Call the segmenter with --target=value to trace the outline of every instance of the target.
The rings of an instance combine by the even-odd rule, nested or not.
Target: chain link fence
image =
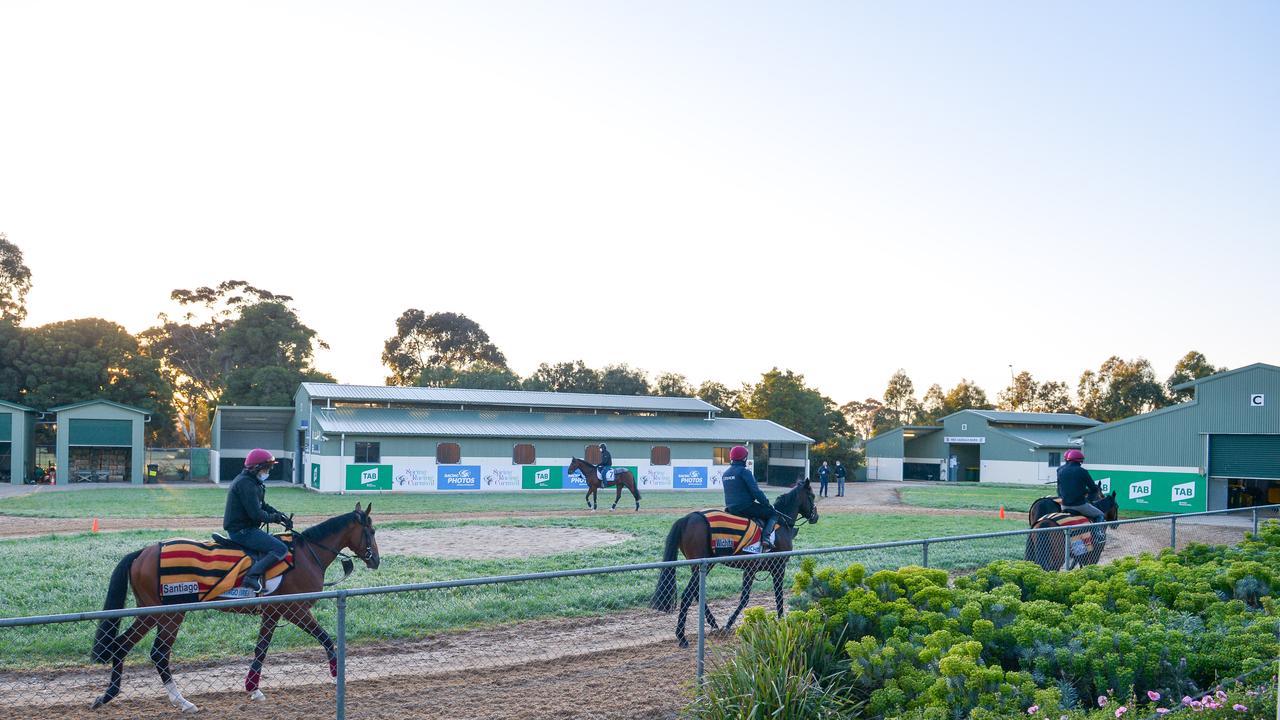
[[[750,580],[747,606],[777,611],[776,589],[785,604],[797,572],[807,559],[822,569],[862,564],[868,573],[917,564],[960,575],[993,561],[1030,559],[1052,566],[1071,553],[1071,532],[1051,528],[814,549],[748,559],[723,558],[667,562],[172,606],[0,620],[0,715],[31,718],[148,718],[198,708],[217,717],[290,718],[490,718],[671,716],[696,689],[704,670],[733,653],[734,637],[723,629],[741,622],[743,580]],[[1231,544],[1276,515],[1278,506],[1110,522],[1101,561],[1195,543]],[[114,679],[118,694],[96,711],[90,706],[112,691]],[[681,604],[686,605],[685,623],[678,626]],[[683,635],[689,649],[679,649],[677,636]],[[113,663],[131,649],[117,670]]]

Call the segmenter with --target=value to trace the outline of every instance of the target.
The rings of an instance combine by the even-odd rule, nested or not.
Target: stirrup
[[[252,591],[256,594],[260,594],[264,589],[264,584],[263,579],[259,576],[248,576],[241,582],[241,586]]]

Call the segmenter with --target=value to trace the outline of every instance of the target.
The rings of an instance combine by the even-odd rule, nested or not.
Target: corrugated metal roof
[[[357,402],[403,402],[488,405],[505,405],[523,407],[575,408],[706,413],[712,411],[720,411],[718,407],[697,398],[688,398],[523,391],[385,386],[370,386],[306,382],[300,386],[314,399],[326,399]]]
[[[39,412],[34,408],[29,407],[16,403],[0,400],[0,406],[27,412]]]
[[[695,418],[462,411],[425,409],[336,408],[315,411],[315,421],[324,432],[360,435],[399,435],[453,437],[561,438],[615,440],[674,440],[719,442],[779,442],[812,443],[812,439],[770,421],[734,418],[700,419]]]
[[[1071,441],[1072,436],[1078,436],[1080,430],[1069,430],[1041,428],[991,428],[1005,435],[1037,447],[1064,448],[1079,447],[1080,443]]]
[[[959,412],[970,412],[981,416],[995,422],[1031,424],[1064,424],[1084,426],[1091,426],[1100,425],[1101,422],[1078,414],[1068,413],[1009,412],[1005,411],[983,410],[967,410]]]
[[[60,412],[92,405],[107,405],[144,415],[150,415],[150,411],[107,400],[103,400],[92,400],[54,407],[49,408],[48,412]]]

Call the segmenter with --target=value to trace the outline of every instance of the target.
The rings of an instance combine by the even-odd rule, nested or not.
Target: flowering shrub
[[[813,560],[806,560],[796,578],[790,613],[779,625],[801,624],[813,648],[843,649],[843,657],[833,660],[828,652],[792,652],[790,656],[824,657],[820,684],[823,694],[845,698],[860,709],[853,717],[939,720],[1029,717],[1084,719],[1151,717],[1160,708],[1238,717],[1263,716],[1275,700],[1262,696],[1248,698],[1244,689],[1228,698],[1206,697],[1205,689],[1277,657],[1277,603],[1272,591],[1280,582],[1280,528],[1272,523],[1236,547],[1194,545],[1181,552],[1131,558],[1068,572],[1048,572],[1027,561],[998,561],[949,584],[945,571],[915,567],[867,574],[862,566],[817,570]],[[748,612],[742,633],[758,632],[766,614],[758,609]]]

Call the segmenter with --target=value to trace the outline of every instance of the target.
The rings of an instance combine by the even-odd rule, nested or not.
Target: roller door
[[[1209,474],[1216,477],[1235,478],[1280,479],[1280,434],[1260,434],[1256,435],[1211,435],[1210,442]]]

